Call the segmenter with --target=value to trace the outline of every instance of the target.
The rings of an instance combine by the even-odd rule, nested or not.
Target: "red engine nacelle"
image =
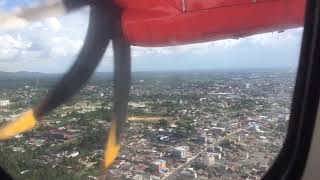
[[[289,28],[297,27],[303,24],[305,5],[305,0],[116,0],[117,4],[124,9],[122,19],[124,33],[128,40],[132,45],[147,46],[163,46],[192,43],[209,41],[227,38],[236,38],[266,32],[282,30]]]

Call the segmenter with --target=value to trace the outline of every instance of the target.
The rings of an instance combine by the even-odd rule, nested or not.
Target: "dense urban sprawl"
[[[294,86],[295,74],[282,71],[268,71],[184,72],[162,72],[134,73],[129,104],[129,116],[122,142],[121,153],[115,161],[108,173],[110,179],[142,180],[151,179],[208,179],[212,180],[247,179],[260,179],[270,166],[280,150],[285,137],[290,113],[291,100]],[[14,139],[0,143],[0,164],[15,177],[25,179],[97,179],[99,172],[105,142],[110,122],[112,107],[112,80],[108,73],[95,77],[71,100],[41,120],[33,131],[16,136]],[[30,78],[24,77],[0,78],[0,122],[4,123],[13,119],[42,99],[58,78],[33,74]]]

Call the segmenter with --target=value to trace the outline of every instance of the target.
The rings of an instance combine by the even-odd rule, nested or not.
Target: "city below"
[[[282,70],[240,71],[139,72],[133,73],[129,106],[129,115],[123,135],[121,152],[107,173],[108,179],[122,180],[187,180],[191,179],[228,180],[251,180],[260,179],[268,169],[279,152],[285,139],[290,113],[291,100],[293,92],[295,79],[295,73]],[[112,101],[112,73],[97,73],[83,89],[72,99],[41,120],[35,129],[24,134],[18,135],[13,139],[0,143],[0,164],[5,169],[15,178],[37,180],[46,179],[50,180],[63,179],[69,180],[76,179],[98,179],[103,154],[103,150],[111,123]],[[10,73],[0,72],[0,122],[4,123],[14,119],[31,107],[39,103],[57,81],[61,75],[22,72],[18,73]]]

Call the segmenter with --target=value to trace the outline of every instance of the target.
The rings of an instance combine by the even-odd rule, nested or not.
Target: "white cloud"
[[[47,18],[44,22],[44,26],[48,27],[48,29],[55,33],[59,31],[61,28],[61,24],[57,18]]]
[[[301,42],[296,40],[301,39],[303,29],[301,28],[297,28],[295,29],[290,29],[283,32],[275,32],[260,34],[249,37],[248,40],[258,45],[266,47],[271,46],[275,47],[281,45],[288,43],[300,43]]]
[[[0,61],[13,61],[13,59],[17,57],[23,51],[31,47],[32,43],[30,42],[25,41],[18,36],[17,38],[12,37],[14,36],[8,35],[0,35]]]
[[[78,53],[80,49],[83,44],[83,41],[81,40],[74,40],[67,37],[54,37],[50,39],[49,39],[48,43],[49,43],[51,47],[50,46],[51,50],[50,55],[52,58],[67,57],[73,56]]]
[[[18,38],[16,39],[10,35],[2,35],[4,36],[0,36],[0,48],[8,48],[21,49],[25,49],[30,47],[32,43],[30,42],[26,42],[23,40],[22,40],[20,36],[16,37]]]
[[[34,23],[24,29],[18,31],[4,32],[0,32],[0,71],[19,71],[23,70],[32,71],[42,71],[46,72],[57,71],[65,71],[75,59],[83,44],[87,23],[88,10],[84,9],[79,12],[71,14],[61,18],[48,18],[42,21]]]
[[[280,33],[278,32],[274,32],[255,35],[244,38],[234,39],[228,39],[209,42],[193,44],[165,47],[153,47],[149,48],[141,47],[133,47],[133,57],[139,57],[147,55],[160,56],[166,56],[174,54],[183,54],[187,53],[197,55],[209,54],[211,50],[227,51],[244,46],[248,44],[265,47],[275,47],[282,46],[286,44],[296,43],[296,45],[300,45],[300,41],[302,33],[302,28],[298,28],[294,29],[290,29]]]

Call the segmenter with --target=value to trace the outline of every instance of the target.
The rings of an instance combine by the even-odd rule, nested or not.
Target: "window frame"
[[[278,156],[273,164],[262,178],[262,180],[277,179],[286,179],[290,180],[297,179],[301,179],[303,174],[311,144],[315,121],[316,121],[319,98],[320,90],[319,86],[320,68],[320,35],[318,30],[320,29],[320,1],[314,0],[306,0],[306,9],[304,26],[303,39],[302,39],[299,65],[296,77],[296,81],[292,104],[289,124],[286,138],[282,148]]]

